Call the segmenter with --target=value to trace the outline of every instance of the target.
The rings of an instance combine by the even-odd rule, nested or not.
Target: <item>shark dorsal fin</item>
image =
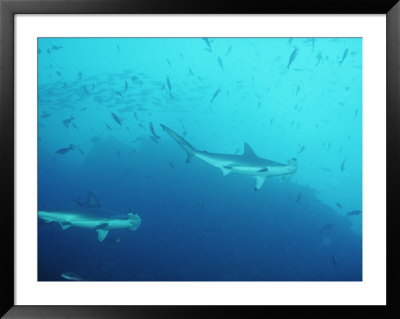
[[[251,147],[248,143],[244,143],[244,150],[243,155],[244,157],[253,158],[257,157],[257,156]]]
[[[85,206],[92,207],[99,207],[101,206],[98,200],[95,195],[91,192],[89,191],[87,195],[87,203],[86,201]]]

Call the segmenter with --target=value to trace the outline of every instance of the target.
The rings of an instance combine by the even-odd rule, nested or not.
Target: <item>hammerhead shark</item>
[[[141,219],[138,214],[129,213],[126,215],[114,215],[108,216],[90,211],[90,205],[79,205],[85,208],[75,211],[74,210],[68,211],[48,211],[38,210],[38,217],[47,223],[58,222],[63,230],[65,230],[71,227],[77,227],[96,230],[98,237],[98,241],[102,242],[106,237],[110,230],[121,229],[135,230],[141,225]],[[98,207],[97,201],[93,200],[92,194],[89,192],[87,203],[95,203],[93,207]]]
[[[256,182],[254,190],[256,191],[260,189],[267,177],[278,176],[283,176],[282,180],[289,180],[297,170],[297,159],[293,158],[289,159],[287,165],[258,157],[248,143],[244,143],[244,151],[242,155],[238,155],[211,153],[206,151],[201,151],[197,150],[184,139],[176,133],[164,125],[160,124],[163,130],[175,140],[183,149],[188,154],[186,162],[188,163],[195,157],[196,157],[221,170],[224,176],[231,173],[253,176]]]

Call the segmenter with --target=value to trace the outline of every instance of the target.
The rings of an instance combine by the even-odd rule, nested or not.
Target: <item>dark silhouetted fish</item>
[[[331,230],[333,228],[333,224],[327,224],[323,226],[320,230],[320,231],[324,231]]]
[[[348,54],[348,48],[346,48],[343,54],[341,61],[339,63],[341,66],[342,64],[346,58]]]
[[[212,48],[209,42],[209,39],[207,38],[202,38],[202,39],[207,45],[210,52],[212,52]]]
[[[218,57],[218,63],[221,68],[224,69],[224,67],[221,57]]]
[[[59,50],[63,48],[63,46],[57,46],[54,45],[50,48],[53,50]]]
[[[71,143],[70,146],[65,148],[61,148],[56,151],[56,155],[57,154],[63,155],[74,149],[74,147]]]
[[[168,77],[167,76],[166,81],[169,91],[171,97],[172,95],[172,89],[170,81]]]
[[[137,84],[142,85],[143,83],[137,76],[133,76],[132,75],[131,80],[134,84]]]
[[[289,60],[287,67],[288,69],[290,66],[296,58],[299,52],[299,51],[296,47],[291,54]]]
[[[90,94],[86,86],[87,85],[83,85],[82,87],[85,93],[89,95]]]
[[[343,208],[341,204],[340,203],[336,203],[336,206],[339,208]]]
[[[41,116],[41,118],[46,118],[51,116],[51,114],[49,113],[47,113],[44,111]]]
[[[166,59],[167,62],[170,67],[172,66],[172,65],[169,59]]]
[[[95,143],[99,141],[100,141],[100,137],[96,136],[95,136],[91,138],[90,141],[91,142]]]
[[[121,121],[118,116],[114,113],[112,111],[111,115],[115,122],[117,122],[120,126],[121,124],[122,126]]]
[[[346,159],[345,161],[344,159],[341,165],[341,171],[342,173],[345,169],[345,165],[344,167],[345,163]]]
[[[174,168],[174,166],[172,162],[169,162],[169,166],[172,168]]]
[[[359,215],[363,212],[360,210],[354,210],[349,212],[346,214],[349,216],[351,216]]]
[[[115,90],[115,94],[123,98],[124,96],[122,92],[118,90]]]
[[[297,202],[301,200],[302,196],[302,195],[300,192],[297,196],[297,197],[295,201]]]
[[[298,152],[298,154],[302,153],[305,149],[305,145],[304,144]]]
[[[322,56],[321,52],[319,52],[316,57],[317,59],[316,67],[317,66],[320,64],[322,57]]]
[[[75,119],[72,115],[69,119],[66,119],[62,121],[62,122],[65,127],[69,127],[69,124]]]
[[[232,49],[232,45],[231,45],[225,55],[226,56],[228,56],[230,53]]]
[[[189,74],[193,76],[194,76],[194,74],[192,70],[190,69],[192,68],[188,68]]]
[[[149,128],[151,132],[156,139],[158,139],[161,137],[159,136],[155,133],[154,128],[152,122],[149,122]]]
[[[222,89],[217,89],[212,97],[210,101],[210,106],[212,104],[215,99],[219,94],[221,90]]]
[[[125,86],[124,91],[125,93],[128,89],[128,83],[129,82],[125,81]]]

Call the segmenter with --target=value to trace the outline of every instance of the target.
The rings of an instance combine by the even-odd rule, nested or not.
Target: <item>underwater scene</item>
[[[38,281],[362,281],[362,38],[38,38]]]

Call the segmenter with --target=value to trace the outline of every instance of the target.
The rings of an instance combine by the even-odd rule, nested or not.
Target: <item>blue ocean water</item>
[[[38,281],[67,280],[60,275],[71,272],[82,280],[105,281],[361,281],[362,274],[362,39],[355,38],[39,38],[38,46],[38,209],[42,211],[80,213],[91,218],[102,215],[107,220],[132,213],[140,215],[141,225],[135,230],[123,229],[111,230],[101,243],[96,232],[108,226],[104,221],[92,229],[77,226],[67,220],[63,231],[58,222],[47,223],[38,218]],[[285,164],[292,158],[297,158],[297,170],[290,180],[283,180],[280,176],[268,177],[260,189],[255,191],[255,177],[232,173],[223,176],[221,170],[198,158],[186,163],[187,154],[159,125],[169,127],[199,151],[243,155],[244,143],[248,143],[258,157]],[[99,201],[100,208],[86,204],[88,192]]]

